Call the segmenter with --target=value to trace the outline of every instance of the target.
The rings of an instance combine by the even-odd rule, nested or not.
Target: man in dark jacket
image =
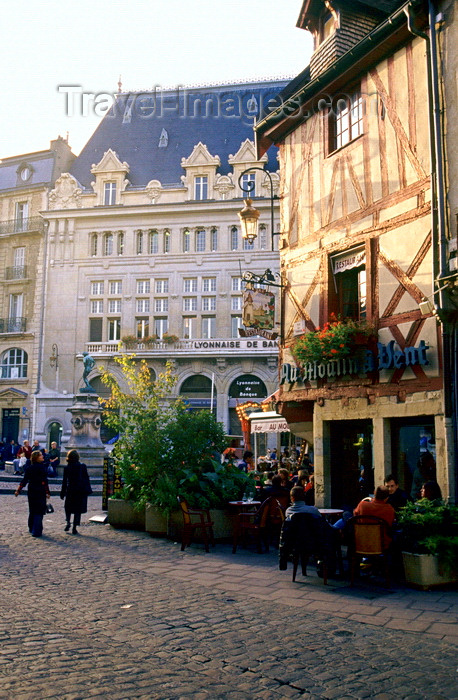
[[[399,488],[398,482],[396,478],[393,474],[390,474],[385,477],[385,485],[389,492],[389,496],[387,501],[394,509],[396,511],[405,506],[410,499],[406,492]]]

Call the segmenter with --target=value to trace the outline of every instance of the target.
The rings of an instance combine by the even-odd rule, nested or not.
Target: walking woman
[[[26,466],[24,475],[15,493],[16,498],[25,486],[28,485],[28,495],[29,511],[28,524],[29,532],[35,537],[41,537],[43,529],[43,516],[46,511],[46,499],[50,498],[50,494],[45,466],[43,454],[39,451],[33,451],[30,460],[30,465]]]
[[[87,498],[92,492],[86,465],[79,462],[79,453],[75,450],[70,450],[67,455],[67,465],[64,470],[62,486],[60,494],[60,498],[65,500],[66,525],[64,529],[68,532],[71,526],[71,515],[73,514],[73,523],[72,534],[79,534],[77,528],[80,524],[81,518],[81,514],[87,512]]]

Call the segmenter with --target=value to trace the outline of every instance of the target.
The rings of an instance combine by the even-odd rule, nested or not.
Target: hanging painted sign
[[[251,328],[261,330],[269,330],[273,329],[275,320],[275,296],[272,292],[262,289],[245,289],[243,296],[243,323],[246,328]]]

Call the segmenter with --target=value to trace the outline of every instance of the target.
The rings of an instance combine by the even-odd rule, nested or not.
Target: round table
[[[341,517],[343,513],[343,509],[327,508],[318,508],[320,513],[327,521],[331,523],[336,521]]]

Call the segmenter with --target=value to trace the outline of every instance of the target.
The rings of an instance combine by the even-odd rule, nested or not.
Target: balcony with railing
[[[17,219],[0,222],[0,235],[31,232],[44,232],[44,221],[42,217],[36,216],[38,217],[17,218]]]
[[[0,319],[0,333],[21,333],[26,332],[27,319],[23,317],[10,317],[12,318]]]
[[[23,265],[21,266],[14,266],[5,268],[5,280],[19,280],[27,278],[27,267]]]
[[[177,340],[176,342],[170,343],[159,340],[152,342],[145,343],[140,340],[130,343],[127,347],[122,341],[94,342],[86,342],[86,351],[92,354],[138,354],[144,356],[186,356],[190,357],[200,355],[238,355],[243,354],[269,356],[278,352],[278,343],[274,340],[270,340],[255,336],[251,338],[228,338],[196,339]]]

